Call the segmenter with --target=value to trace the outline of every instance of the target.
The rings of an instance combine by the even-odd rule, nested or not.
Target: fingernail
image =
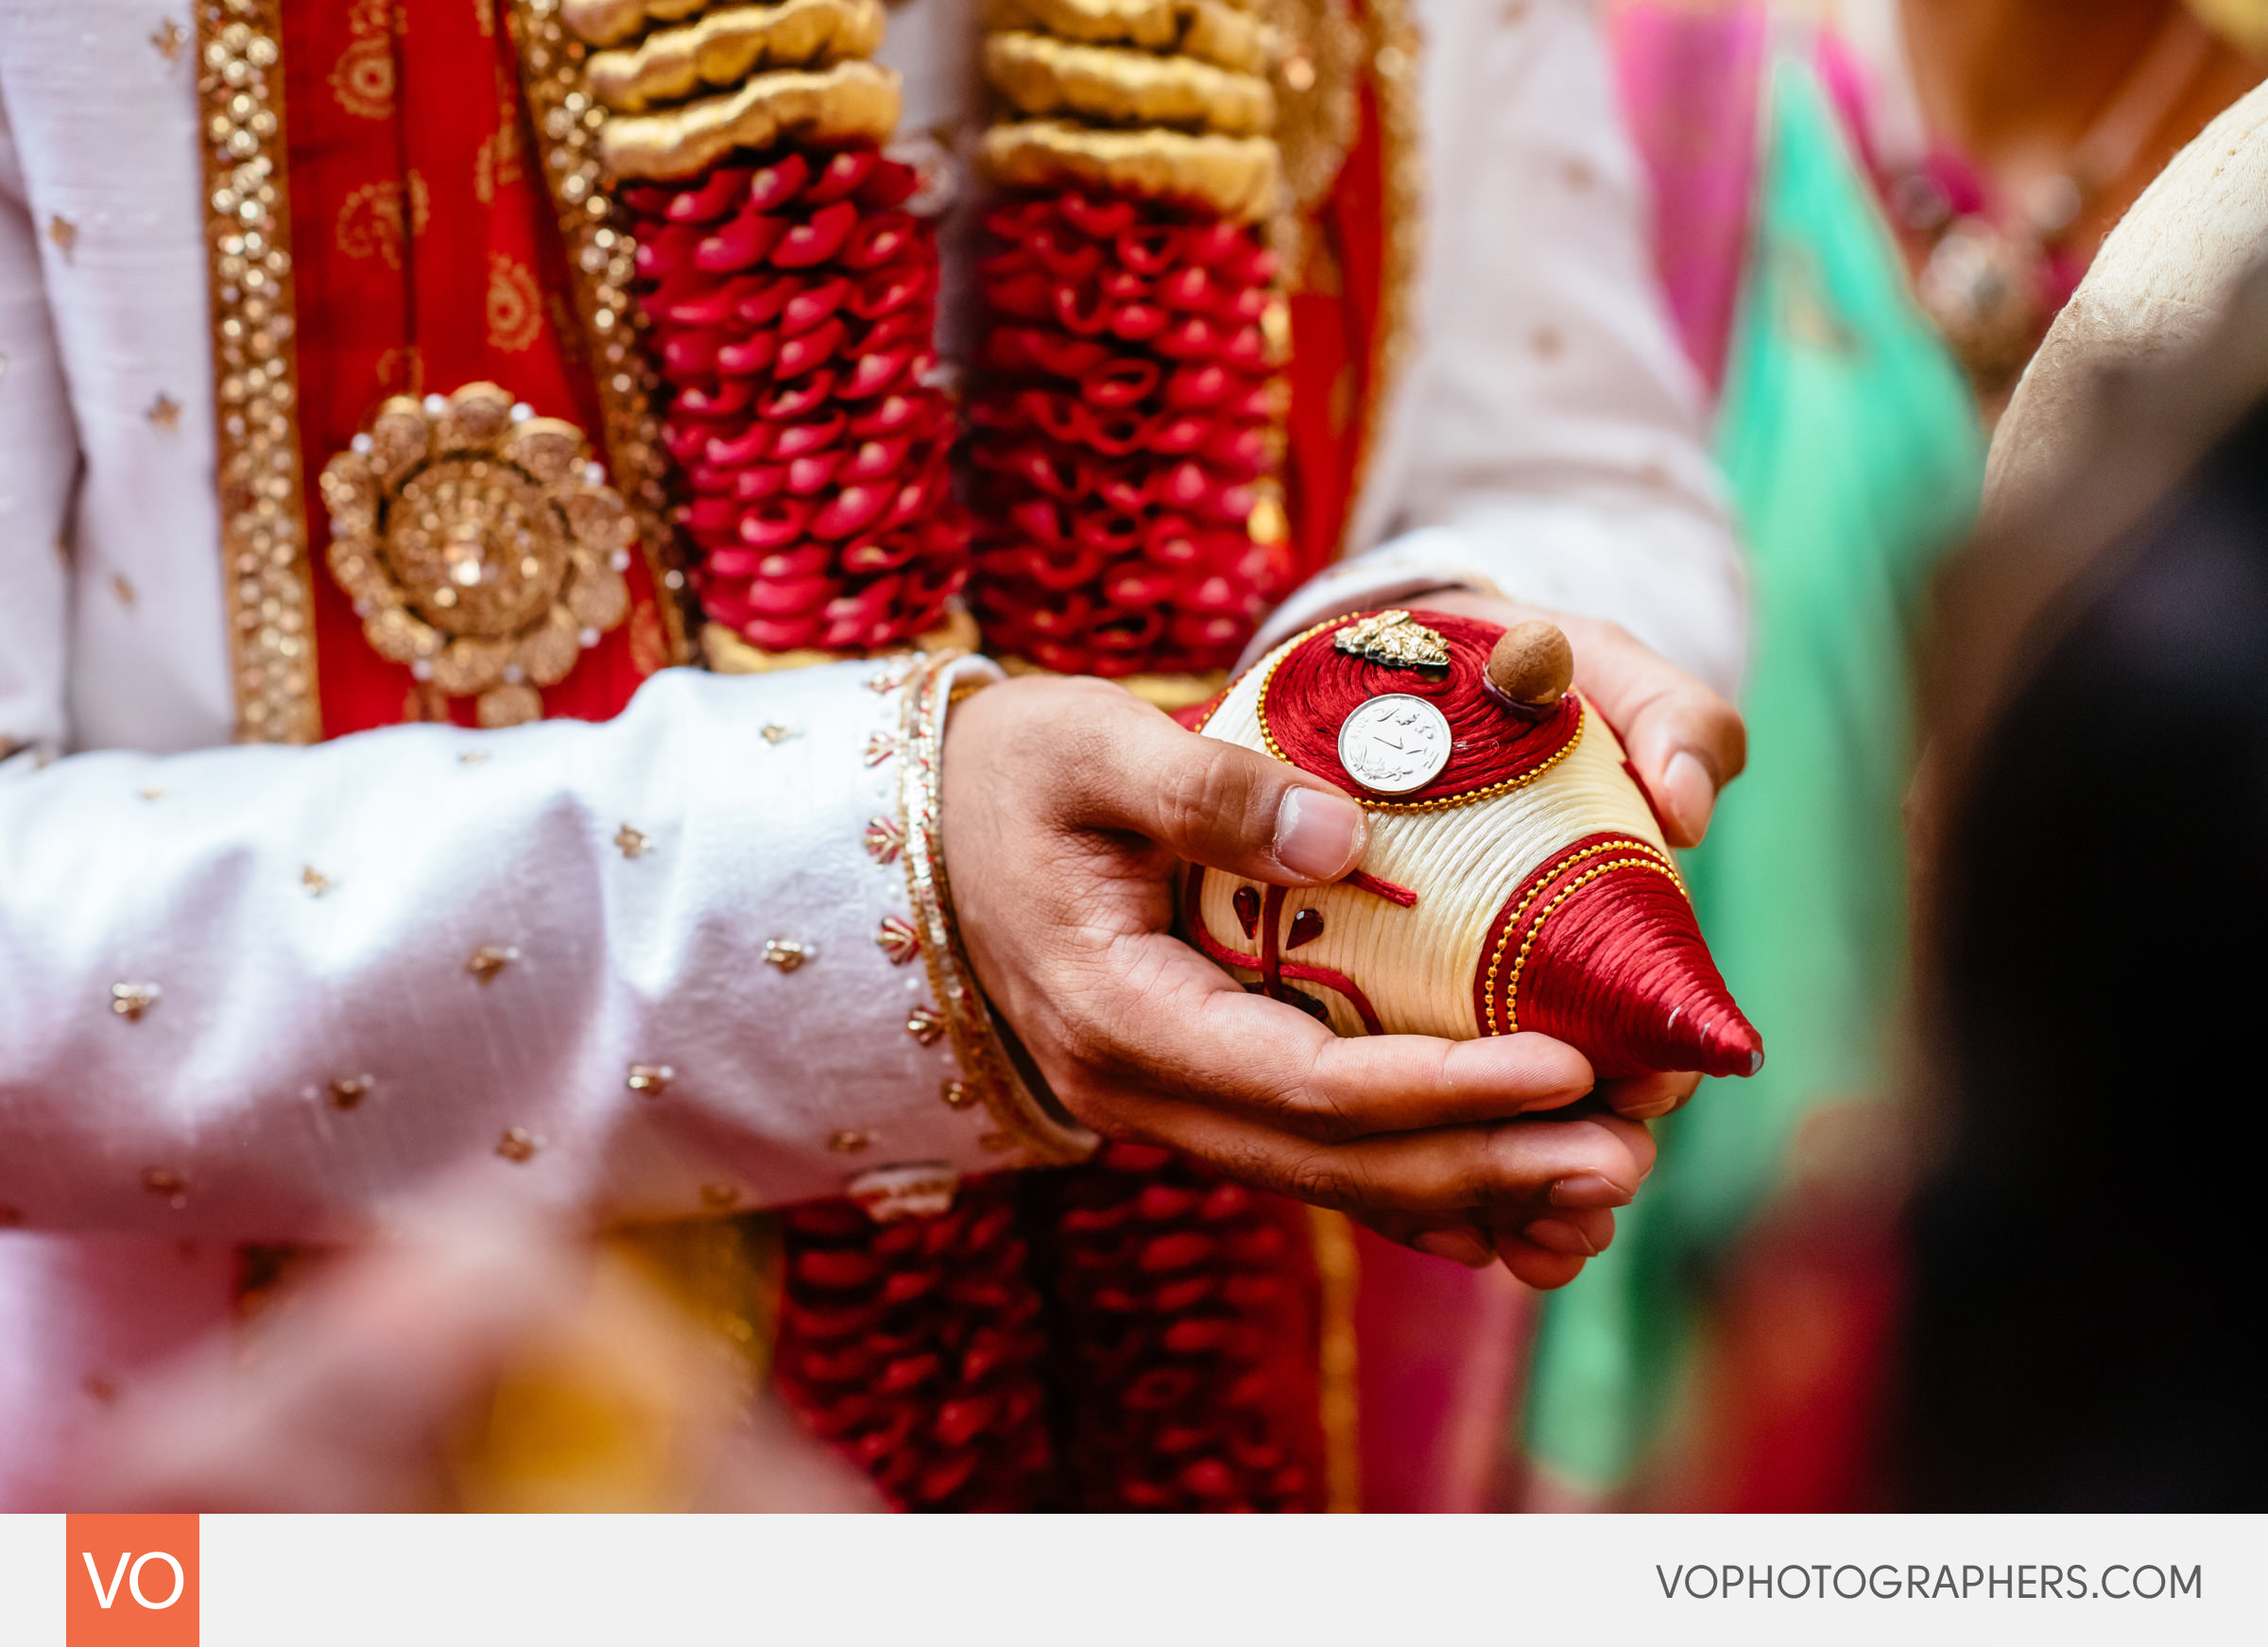
[[[1366,826],[1361,808],[1349,799],[1314,790],[1297,787],[1288,789],[1280,802],[1273,852],[1283,868],[1302,877],[1322,883],[1333,882],[1353,866],[1365,843]]]
[[[1628,1119],[1645,1121],[1661,1118],[1676,1109],[1685,1101],[1682,1095],[1671,1094],[1645,1105],[1637,1105],[1621,1107],[1618,1112]]]
[[[1663,775],[1663,801],[1687,836],[1697,843],[1708,828],[1716,799],[1716,785],[1703,763],[1690,751],[1680,750],[1670,759]]]
[[[1633,1197],[1606,1176],[1596,1174],[1583,1174],[1555,1181],[1550,1188],[1548,1199],[1553,1206],[1577,1210],[1597,1210],[1627,1205]]]
[[[1474,1269],[1487,1267],[1495,1261],[1496,1255],[1469,1229],[1456,1228],[1423,1231],[1414,1238],[1415,1244],[1428,1254]]]
[[[1565,1256],[1596,1257],[1600,1251],[1579,1227],[1569,1221],[1546,1217],[1530,1223],[1521,1231],[1522,1238],[1536,1245]]]

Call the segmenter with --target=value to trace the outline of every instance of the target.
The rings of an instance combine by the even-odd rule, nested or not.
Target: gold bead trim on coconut
[[[327,464],[320,485],[332,519],[331,570],[352,600],[372,647],[452,696],[477,696],[479,723],[494,728],[541,717],[541,689],[565,679],[582,651],[623,622],[630,603],[624,576],[636,532],[622,499],[607,486],[581,430],[566,420],[536,417],[495,384],[475,383],[444,397],[389,399],[367,432]]]

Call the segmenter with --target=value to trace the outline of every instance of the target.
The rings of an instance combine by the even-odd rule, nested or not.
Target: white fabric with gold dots
[[[182,0],[0,0],[0,747],[73,751],[42,771],[28,753],[0,765],[0,1508],[36,1501],[34,1447],[227,1305],[229,1234],[291,1237],[350,1227],[396,1188],[445,1165],[526,1176],[603,1211],[662,1213],[831,1192],[860,1169],[933,1157],[974,1165],[984,1114],[939,1102],[950,1054],[903,1032],[924,969],[891,965],[876,929],[905,907],[902,877],[861,844],[893,776],[863,753],[896,710],[850,667],[770,679],[657,678],[612,726],[547,725],[490,736],[405,728],[302,750],[225,750],[234,720],[219,555],[194,52]],[[1289,604],[1271,635],[1416,587],[1471,579],[1617,619],[1720,684],[1735,675],[1743,638],[1739,569],[1707,472],[1697,398],[1645,267],[1635,163],[1613,117],[1603,47],[1587,0],[1417,0],[1428,204],[1412,364],[1390,405],[1343,565]],[[904,132],[939,133],[962,154],[982,122],[971,0],[905,0],[879,56],[905,73]],[[945,347],[965,345],[974,190],[946,227]],[[765,958],[771,939],[807,945],[793,971]],[[614,839],[627,823],[650,849],[627,856]]]

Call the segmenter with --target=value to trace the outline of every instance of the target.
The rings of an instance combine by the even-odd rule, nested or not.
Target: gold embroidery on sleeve
[[[296,316],[277,0],[201,0],[197,20],[214,358],[220,523],[237,705],[238,741],[312,744],[320,736],[297,407]]]

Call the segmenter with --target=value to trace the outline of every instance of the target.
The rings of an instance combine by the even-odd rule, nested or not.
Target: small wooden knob
[[[1573,663],[1572,648],[1564,633],[1555,624],[1533,619],[1509,628],[1493,646],[1485,668],[1488,681],[1513,702],[1533,707],[1546,707],[1557,703],[1572,684]]]

